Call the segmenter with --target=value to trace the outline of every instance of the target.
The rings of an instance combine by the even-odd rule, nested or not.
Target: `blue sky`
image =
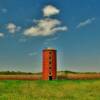
[[[41,57],[42,49],[43,49],[47,47],[51,47],[57,49],[58,66],[58,70],[62,70],[83,71],[100,71],[100,27],[100,0],[0,0],[0,70],[3,71],[1,70],[28,71],[35,72],[42,71],[42,61]]]

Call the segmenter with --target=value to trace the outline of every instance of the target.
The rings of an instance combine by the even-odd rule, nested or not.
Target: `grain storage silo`
[[[57,63],[56,50],[52,48],[47,48],[43,50],[42,55],[43,59],[42,57],[43,64],[43,68],[42,79],[45,80],[55,80],[56,78],[57,67]]]

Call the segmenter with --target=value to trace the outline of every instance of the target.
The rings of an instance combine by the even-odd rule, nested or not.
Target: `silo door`
[[[52,80],[52,76],[49,76],[49,80]]]

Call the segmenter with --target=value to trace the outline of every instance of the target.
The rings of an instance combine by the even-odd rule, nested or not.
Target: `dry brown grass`
[[[40,76],[38,75],[0,75],[0,80],[39,80],[40,78]]]
[[[80,79],[84,80],[85,79],[100,79],[100,73],[81,73],[73,74],[75,73],[70,73],[64,74],[64,73],[60,75],[57,75],[57,79],[74,79],[75,80]],[[43,75],[0,75],[0,80],[41,80],[41,76]]]
[[[77,74],[69,73],[67,74],[60,75],[59,74],[58,79],[100,79],[100,73],[85,73],[87,74],[81,73]]]

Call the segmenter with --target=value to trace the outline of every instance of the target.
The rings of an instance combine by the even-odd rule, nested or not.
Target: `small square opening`
[[[49,80],[52,80],[52,76],[49,76]]]

